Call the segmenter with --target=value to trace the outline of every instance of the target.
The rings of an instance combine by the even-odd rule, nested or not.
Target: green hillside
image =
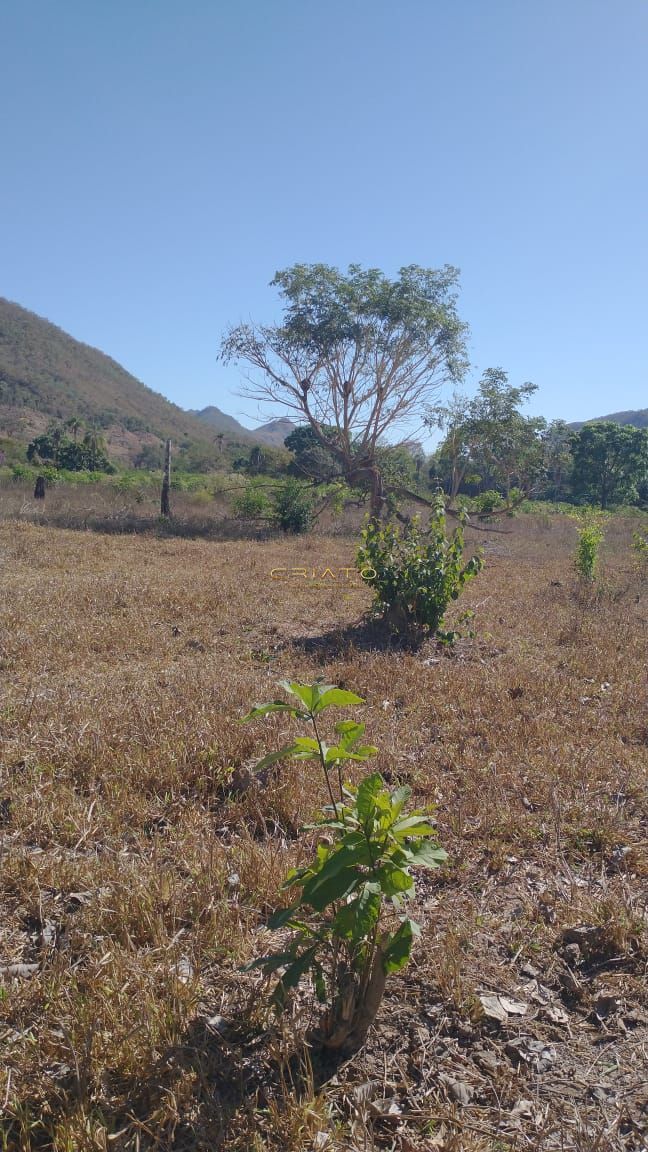
[[[104,429],[117,454],[127,458],[136,454],[139,445],[170,437],[178,444],[192,444],[213,451],[213,435],[194,417],[144,385],[104,353],[76,340],[48,321],[10,301],[0,298],[0,432],[24,441],[50,421],[75,417]]]

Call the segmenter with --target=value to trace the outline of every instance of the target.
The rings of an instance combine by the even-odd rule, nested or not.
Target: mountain
[[[253,430],[250,434],[256,438],[269,445],[277,447],[283,447],[285,438],[299,425],[297,423],[287,418],[278,418],[260,426]]]
[[[216,406],[210,405],[201,410],[188,410],[191,416],[208,425],[217,433],[223,433],[238,437],[240,439],[252,438],[252,433],[242,425],[233,417],[225,413]]]
[[[52,422],[75,417],[99,427],[106,436],[110,456],[131,462],[145,445],[156,445],[169,437],[180,447],[197,449],[207,459],[215,456],[213,437],[198,419],[147,387],[104,353],[76,340],[55,325],[14,303],[0,297],[0,434],[25,443]]]
[[[638,428],[648,427],[648,408],[638,410],[623,411],[585,421],[569,423],[569,427],[578,430],[586,423],[614,422],[623,425],[632,425]]]
[[[283,447],[284,439],[298,426],[295,422],[287,418],[281,418],[273,420],[254,429],[248,429],[243,426],[234,418],[214,406],[209,406],[201,410],[191,410],[191,415],[208,424],[219,432],[228,433],[242,439],[258,441],[274,447]]]

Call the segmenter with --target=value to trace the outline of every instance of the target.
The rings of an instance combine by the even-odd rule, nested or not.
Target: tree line
[[[380,271],[351,264],[346,273],[324,264],[297,264],[276,274],[272,282],[282,298],[283,316],[274,324],[243,323],[228,329],[221,343],[221,360],[243,364],[248,373],[243,395],[291,415],[297,425],[280,450],[257,446],[233,461],[233,467],[254,476],[291,476],[312,486],[338,483],[367,497],[373,520],[395,511],[403,497],[429,503],[435,492],[443,491],[451,509],[470,496],[484,515],[511,508],[525,498],[598,504],[602,509],[620,503],[648,503],[648,430],[609,422],[591,423],[574,432],[564,421],[526,415],[522,409],[538,388],[529,382],[513,386],[502,367],[485,371],[472,398],[459,391],[470,367],[467,355],[468,326],[457,313],[458,270],[448,265],[436,270],[409,265],[391,280]],[[33,440],[26,451],[30,460],[72,470],[111,471],[105,444],[95,428],[84,431],[74,418]],[[426,456],[420,440],[435,431],[443,436],[437,450]],[[232,462],[222,456],[222,437],[212,467],[219,471]],[[440,404],[441,390],[453,388],[451,400]],[[152,466],[145,452],[140,463]]]

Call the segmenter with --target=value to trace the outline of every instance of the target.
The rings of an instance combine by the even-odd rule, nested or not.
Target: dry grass
[[[600,592],[577,596],[570,567],[576,530],[569,521],[545,518],[516,520],[509,535],[485,535],[488,565],[457,608],[475,607],[476,637],[445,653],[428,644],[416,653],[374,648],[354,626],[368,602],[366,589],[336,590],[270,580],[272,566],[351,564],[354,541],[337,537],[226,543],[68,531],[12,519],[1,524],[0,767],[0,1045],[0,1149],[125,1150],[397,1149],[401,1152],[504,1152],[511,1149],[641,1149],[646,1146],[648,1059],[647,931],[648,851],[646,656],[648,589],[632,575],[631,526],[618,520],[608,533]],[[242,727],[237,720],[252,702],[271,697],[282,674],[309,679],[321,674],[367,698],[362,717],[386,777],[411,783],[419,800],[439,803],[440,838],[452,860],[445,873],[420,880],[417,913],[424,931],[411,968],[390,981],[378,1025],[364,1051],[339,1069],[325,1068],[300,1047],[307,995],[277,1024],[265,1013],[257,976],[238,970],[271,939],[264,926],[287,868],[303,853],[298,831],[325,798],[315,769],[280,767],[266,791],[232,792],[231,772],[280,742],[285,724],[279,719]],[[480,994],[511,996],[527,1009],[499,1024],[485,1017]],[[223,1035],[207,1022],[217,1014],[232,1022]]]

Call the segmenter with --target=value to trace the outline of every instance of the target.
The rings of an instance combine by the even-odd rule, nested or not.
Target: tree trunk
[[[167,439],[165,447],[165,457],[163,477],[161,493],[161,516],[168,518],[171,516],[170,505],[170,495],[171,453],[171,440]]]
[[[384,994],[386,982],[386,975],[383,964],[384,950],[380,943],[376,948],[368,981],[363,990],[357,979],[350,977],[348,987],[340,990],[339,996],[330,1011],[326,1013],[320,1027],[319,1040],[324,1048],[348,1056],[358,1051],[365,1042],[368,1031],[374,1022]]]
[[[44,500],[46,492],[45,478],[42,475],[37,477],[34,492],[34,498]]]

